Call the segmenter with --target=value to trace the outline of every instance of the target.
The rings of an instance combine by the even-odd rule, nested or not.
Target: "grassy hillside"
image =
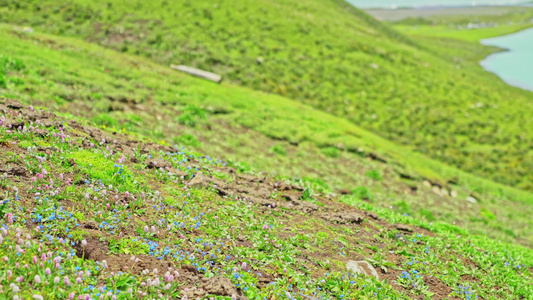
[[[315,98],[298,98],[313,92],[312,83],[298,91],[279,87],[297,71],[320,84],[330,74],[332,85],[355,78],[354,86],[374,99],[377,109],[384,109],[386,96],[377,95],[376,82],[362,83],[349,72],[366,69],[377,71],[384,80],[394,81],[404,70],[417,79],[451,66],[463,74],[466,85],[485,80],[496,85],[482,88],[486,93],[501,83],[477,67],[477,60],[494,50],[472,42],[421,35],[408,40],[341,2],[314,2],[304,5],[290,1],[238,2],[232,11],[229,3],[157,2],[149,11],[145,3],[108,2],[103,7],[91,2],[16,2],[0,0],[0,18],[20,24],[0,24],[0,294],[2,299],[306,299],[533,299],[533,195],[528,191],[500,184],[413,151],[412,146],[399,145],[353,123],[356,116],[337,111],[334,98],[320,96],[324,87],[317,84]],[[503,86],[499,93],[513,95],[523,107],[504,106],[504,110],[476,104],[479,120],[470,107],[467,112],[475,126],[495,111],[508,117],[527,117],[527,93]],[[346,55],[333,63],[320,45],[307,45],[306,35],[337,46],[359,40],[362,53],[351,52],[353,61],[369,63],[371,67],[344,65]],[[219,85],[170,70],[165,64],[170,61],[197,64],[225,74],[227,80]],[[474,154],[504,151],[504,144],[474,144],[472,126],[461,139],[462,150]],[[502,172],[500,181],[523,185],[530,172],[527,165]],[[531,153],[518,147],[508,158],[527,164]],[[526,120],[521,123],[523,135],[506,141],[510,144],[530,138]],[[303,49],[311,50],[298,65],[293,63],[295,53]],[[398,56],[381,56],[368,47],[383,47]],[[414,95],[416,86],[401,85],[406,100]],[[484,175],[503,167],[485,162]],[[474,167],[487,157],[462,158]],[[500,125],[516,135],[517,121]],[[32,29],[21,25],[33,10]],[[296,100],[240,85],[291,95]],[[462,92],[463,101],[476,92],[476,88]],[[433,141],[451,137],[447,131],[437,134]],[[149,19],[165,10],[166,14],[160,22]],[[348,32],[336,33],[331,26],[348,27]],[[267,27],[245,26],[244,19]],[[340,48],[330,47],[328,55],[338,55]],[[432,65],[416,73],[427,58]],[[331,113],[325,112],[324,100],[331,104]],[[358,99],[348,97],[343,109]],[[325,58],[310,64],[306,57]],[[368,266],[356,272],[355,263]],[[175,33],[157,38],[157,33]],[[419,96],[428,92],[417,87]],[[190,25],[178,17],[183,13]],[[348,88],[338,94],[350,95]]]
[[[288,99],[230,85],[218,85],[190,77],[138,57],[122,54],[77,40],[24,32],[7,25],[0,27],[0,37],[4,42],[0,47],[0,55],[5,75],[5,87],[0,89],[0,96],[20,99],[26,103],[46,106],[60,112],[88,119],[110,132],[131,132],[158,140],[161,144],[185,146],[236,163],[241,171],[254,171],[297,180],[304,179],[314,187],[338,193],[347,193],[361,200],[360,205],[371,203],[419,219],[457,224],[473,233],[484,234],[497,239],[532,246],[533,221],[530,217],[533,197],[530,193],[503,186],[465,173],[391,143],[344,120]],[[475,204],[465,200],[472,195],[478,200]]]
[[[2,225],[0,235],[0,291],[5,299],[168,299],[411,299],[532,299],[533,251],[529,248],[498,242],[482,236],[474,236],[454,226],[420,221],[366,204],[363,211],[352,206],[362,202],[355,198],[338,199],[284,180],[242,173],[220,160],[146,140],[140,142],[125,134],[106,132],[66,118],[60,118],[43,108],[21,105],[18,101],[0,99],[0,204]],[[349,268],[357,260],[371,265],[358,273]]]
[[[491,7],[481,8],[477,8],[467,9],[460,13],[460,9],[452,9],[458,14],[442,14],[426,15],[422,13],[419,17],[409,17],[394,21],[388,21],[396,30],[408,35],[441,38],[448,38],[461,40],[471,42],[477,42],[483,39],[509,34],[526,29],[533,26],[533,8],[529,7]]]
[[[488,28],[484,28],[465,30],[464,28],[447,25],[428,25],[426,23],[418,25],[411,25],[398,24],[394,26],[395,29],[408,35],[421,36],[425,36],[456,39],[472,42],[477,42],[483,39],[504,35],[524,30],[533,26],[533,23],[509,25],[510,26],[501,26]]]
[[[81,38],[120,51],[144,56],[162,64],[182,63],[214,71],[225,76],[226,81],[286,96],[346,119],[373,132],[463,170],[524,189],[532,189],[533,164],[531,123],[532,93],[509,87],[469,61],[444,59],[442,53],[447,47],[437,49],[403,37],[341,1],[308,1],[304,3],[286,0],[266,1],[223,1],[219,2],[183,1],[176,3],[161,0],[148,2],[98,1],[77,0],[68,2],[51,0],[41,1],[19,1],[3,0],[0,10],[0,21],[32,26],[35,30]],[[91,101],[91,96],[86,94],[63,99]],[[147,98],[137,97],[134,101],[143,102]],[[453,51],[444,56],[453,57]]]
[[[454,8],[439,10],[429,10],[425,11],[407,10],[402,11],[404,18],[390,19],[385,16],[382,20],[396,25],[400,24],[407,25],[420,25],[447,26],[470,31],[467,29],[500,28],[531,24],[533,16],[533,7],[515,6],[485,6],[487,7]],[[375,14],[371,10],[370,14]]]

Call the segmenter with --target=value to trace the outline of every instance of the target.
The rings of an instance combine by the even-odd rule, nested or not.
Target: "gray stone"
[[[350,271],[356,274],[362,274],[366,276],[373,276],[377,278],[379,278],[379,276],[377,272],[373,266],[369,263],[366,261],[353,261],[351,260],[346,263],[346,268]]]
[[[458,194],[457,191],[453,190],[450,192],[450,194],[453,198],[457,198]]]
[[[202,173],[198,172],[193,179],[189,181],[188,186],[193,187],[198,187],[207,186],[208,184],[209,179],[205,176]]]
[[[410,226],[405,224],[393,224],[394,227],[399,230],[405,232],[412,232],[413,230],[414,229]]]
[[[367,212],[366,214],[372,218],[376,220],[379,220],[379,217],[377,213],[373,212]]]
[[[334,222],[343,224],[348,223],[361,223],[364,219],[364,218],[361,214],[354,212],[337,212],[335,213],[326,213],[324,214],[324,218],[332,222]]]
[[[220,75],[210,72],[183,65],[175,65],[171,64],[170,68],[201,78],[212,81],[218,83],[222,82],[222,78]]]
[[[442,196],[441,191],[441,189],[437,186],[433,186],[432,189],[432,191],[436,194],[440,196]]]
[[[466,199],[466,201],[470,203],[475,204],[477,203],[477,199],[471,196],[468,196]]]

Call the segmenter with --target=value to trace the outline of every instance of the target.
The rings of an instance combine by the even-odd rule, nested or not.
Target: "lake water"
[[[482,44],[508,49],[509,51],[498,53],[491,55],[481,62],[481,65],[487,70],[494,73],[507,83],[514,86],[533,91],[533,28],[516,33],[500,37],[482,40]]]
[[[362,8],[387,8],[410,7],[425,7],[448,6],[469,6],[492,5],[514,5],[529,2],[524,0],[480,0],[476,1],[468,0],[346,0],[350,3],[357,7]]]

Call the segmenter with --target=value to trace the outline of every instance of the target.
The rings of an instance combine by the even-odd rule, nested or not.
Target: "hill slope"
[[[358,10],[338,0],[300,2],[287,0],[265,1],[248,0],[211,2],[185,1],[177,3],[161,0],[148,2],[96,1],[78,0],[67,2],[53,0],[26,2],[3,0],[0,21],[32,26],[52,33],[79,37],[115,49],[148,57],[162,64],[183,63],[221,73],[229,81],[253,88],[285,95],[347,119],[376,133],[466,171],[525,189],[531,189],[533,164],[531,123],[532,93],[509,87],[469,62],[464,65],[459,61],[443,59],[439,52],[422,47],[385,27]]]
[[[446,166],[382,139],[344,120],[282,97],[262,93],[229,85],[221,86],[186,76],[138,57],[125,55],[77,40],[23,32],[10,26],[1,26],[0,37],[4,42],[0,47],[2,67],[7,70],[4,89],[0,88],[0,94],[84,118],[112,132],[132,132],[158,140],[163,144],[185,146],[230,161],[236,161],[241,171],[253,170],[299,181],[303,179],[316,188],[352,195],[358,199],[357,205],[363,207],[369,202],[416,218],[457,224],[473,233],[481,233],[502,240],[533,246],[531,210],[533,199],[531,194],[484,180]]]
[[[113,134],[56,116],[46,110],[25,106],[14,100],[0,100],[0,163],[1,218],[0,251],[2,258],[0,290],[7,299],[63,299],[122,299],[141,298],[178,299],[199,297],[213,299],[259,299],[263,298],[292,299],[410,299],[417,297],[460,299],[532,299],[533,250],[497,242],[484,237],[472,236],[453,226],[415,221],[386,210],[377,210],[379,214],[362,211],[323,194],[283,181],[267,177],[240,173],[218,160],[149,141],[139,141],[123,134]],[[378,270],[373,277],[368,266],[359,274],[347,267],[357,260],[367,261]]]

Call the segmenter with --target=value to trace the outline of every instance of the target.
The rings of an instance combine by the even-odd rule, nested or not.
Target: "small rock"
[[[367,215],[376,220],[379,220],[379,217],[377,213],[373,212],[367,212]]]
[[[199,186],[205,186],[206,184],[206,182],[204,182],[208,179],[201,173],[199,173],[187,184],[192,187]]]
[[[365,218],[361,215],[357,213],[351,212],[352,213],[347,213],[342,216],[342,218],[350,223],[361,223],[364,219]]]
[[[450,196],[454,198],[457,198],[458,194],[457,191],[453,190],[450,192]]]
[[[17,110],[22,109],[24,107],[19,101],[12,99],[6,99],[5,101],[5,105],[9,108]]]
[[[90,221],[85,222],[82,227],[88,229],[98,230],[99,229],[99,225],[96,221],[92,220],[88,220]]]
[[[344,195],[352,194],[351,193],[351,191],[347,189],[341,189],[340,191],[339,189],[339,194]]]
[[[197,273],[197,271],[195,267],[191,265],[182,265],[181,267],[182,269],[192,273]]]
[[[54,122],[51,120],[41,120],[41,125],[46,128],[49,128],[54,126]]]
[[[23,167],[17,166],[13,166],[9,171],[8,173],[15,176],[24,176],[26,175],[26,171]]]
[[[164,160],[151,160],[147,162],[147,168],[151,169],[168,168],[166,167],[170,168],[172,166],[168,161]]]
[[[26,124],[22,121],[18,122],[16,122],[11,124],[12,127],[15,128],[22,127]]]
[[[475,199],[476,199],[477,202],[481,202],[481,196],[480,196],[477,194],[473,192],[470,192],[469,195]]]
[[[285,182],[279,181],[274,183],[274,187],[279,191],[287,191],[292,189],[290,185],[286,184]]]
[[[437,186],[433,186],[432,189],[432,191],[436,194],[440,196],[442,196],[441,193],[441,189]]]
[[[303,201],[299,203],[297,204],[299,204],[296,208],[296,209],[301,211],[305,213],[305,214],[309,214],[316,211],[320,208],[319,206],[313,203]]]
[[[471,196],[468,196],[466,199],[466,201],[470,203],[475,204],[477,203],[477,199]]]
[[[362,274],[370,277],[371,276],[375,276],[373,277],[379,278],[379,276],[377,272],[373,266],[366,261],[353,261],[351,260],[346,263],[346,268],[350,271],[356,274]]]
[[[305,190],[304,187],[296,185],[291,185],[291,188],[294,190],[302,192]]]
[[[301,196],[294,193],[286,193],[282,195],[282,198],[287,201],[294,202],[298,202],[300,197]]]
[[[347,223],[360,223],[364,220],[363,216],[357,213],[353,212],[346,212],[344,213],[339,213],[325,214],[324,217],[329,220],[335,222],[344,224]]]
[[[237,299],[247,299],[247,297],[242,294],[242,292],[236,289],[235,286],[227,277],[216,276],[209,279],[204,287],[203,287],[206,292],[213,295],[226,296],[230,297],[235,295]]]
[[[408,232],[412,232],[413,230],[411,226],[404,224],[394,224],[394,227],[399,230],[401,231]]]

